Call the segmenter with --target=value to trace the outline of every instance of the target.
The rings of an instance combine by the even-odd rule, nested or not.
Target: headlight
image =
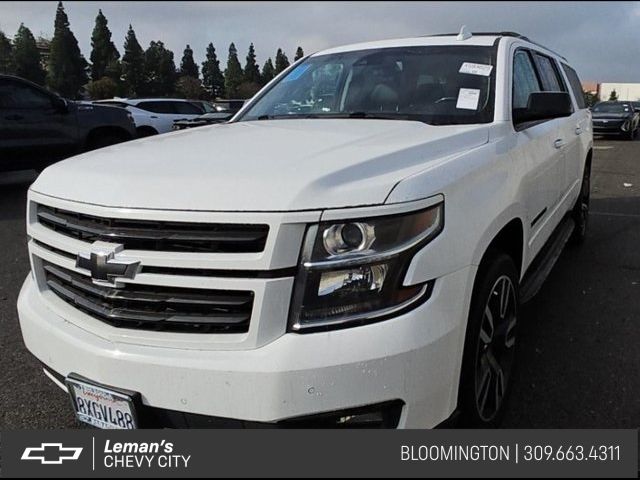
[[[410,262],[415,252],[440,233],[444,224],[444,207],[441,203],[429,208],[404,214],[384,216],[338,222],[325,222],[310,226],[307,230],[290,315],[290,330],[297,331],[322,328],[351,326],[380,320],[416,305],[428,297],[432,287],[432,282],[404,287],[403,281]]]

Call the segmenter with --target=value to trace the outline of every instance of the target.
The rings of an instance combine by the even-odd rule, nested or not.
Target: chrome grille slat
[[[89,242],[101,240],[123,244],[125,248],[132,249],[160,251],[209,252],[232,253],[248,253],[263,252],[269,229],[268,225],[222,224],[134,220],[101,217],[71,212],[38,204],[36,214],[39,224],[67,236]]]
[[[49,289],[64,301],[100,320],[117,327],[184,332],[229,333],[240,333],[248,331],[253,303],[253,292],[245,291],[224,291],[175,287],[164,287],[127,284],[122,288],[116,288],[94,284],[90,278],[59,266],[43,261],[44,278]]]

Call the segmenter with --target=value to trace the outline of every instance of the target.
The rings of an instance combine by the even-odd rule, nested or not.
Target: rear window
[[[171,114],[176,112],[173,106],[174,102],[164,101],[150,101],[146,102],[141,102],[136,105],[136,107],[153,113]]]
[[[567,77],[577,103],[579,109],[583,109],[586,108],[586,105],[583,92],[581,83],[577,74],[574,69],[567,65],[563,63],[562,67]]]

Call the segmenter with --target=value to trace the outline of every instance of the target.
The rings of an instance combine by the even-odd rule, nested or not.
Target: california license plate
[[[101,429],[136,429],[137,425],[134,402],[131,396],[111,389],[89,383],[72,377],[67,377],[66,382],[78,420]]]

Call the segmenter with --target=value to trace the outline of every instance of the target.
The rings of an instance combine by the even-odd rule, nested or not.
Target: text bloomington
[[[412,445],[401,445],[401,461],[408,461],[500,461],[509,462],[510,458],[510,446],[496,445]]]

